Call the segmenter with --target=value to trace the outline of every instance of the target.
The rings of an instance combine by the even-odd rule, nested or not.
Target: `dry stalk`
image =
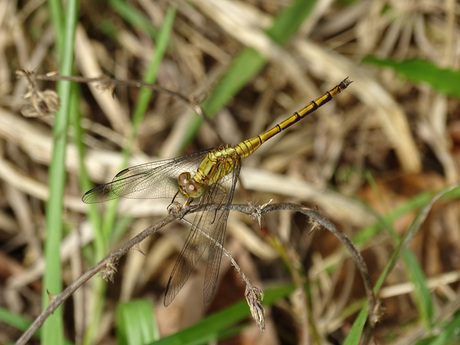
[[[120,258],[146,238],[152,235],[168,224],[176,220],[184,220],[185,215],[197,212],[212,211],[220,207],[227,207],[231,210],[248,214],[259,220],[263,213],[284,210],[297,211],[309,217],[333,233],[346,247],[361,273],[369,302],[369,309],[367,333],[370,334],[378,318],[378,307],[372,288],[367,267],[361,255],[352,242],[329,221],[313,210],[297,204],[287,203],[270,204],[266,203],[260,207],[252,205],[237,204],[225,206],[217,204],[209,204],[191,208],[174,209],[169,215],[146,229],[128,241],[118,249],[89,269],[62,292],[53,298],[46,309],[40,314],[16,342],[17,345],[26,344],[48,317],[82,285],[99,272],[103,278],[110,279],[116,271],[116,266]],[[263,299],[263,292],[258,288],[253,286],[228,252],[218,243],[207,234],[197,229],[215,245],[219,246],[235,268],[246,284],[245,296],[251,311],[252,316],[261,330],[265,327],[264,311],[260,299]]]

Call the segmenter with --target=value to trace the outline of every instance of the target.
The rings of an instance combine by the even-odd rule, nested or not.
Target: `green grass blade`
[[[361,245],[366,243],[372,238],[378,234],[381,230],[391,224],[402,216],[407,214],[426,205],[433,196],[433,192],[429,191],[430,192],[425,192],[415,196],[403,204],[394,209],[390,211],[382,217],[372,210],[370,208],[366,207],[370,212],[374,214],[378,220],[375,224],[370,225],[359,232],[353,237],[353,243],[357,245]]]
[[[245,48],[241,52],[234,60],[213,92],[204,103],[202,107],[205,113],[209,118],[213,118],[220,109],[249,81],[266,65],[267,59],[261,54],[252,48]],[[278,15],[275,19],[272,26],[267,31],[267,35],[278,44],[283,44],[296,32],[303,21],[309,16],[317,1],[313,1],[297,0]],[[189,124],[186,127],[190,130],[184,135],[181,145],[181,151],[194,139],[203,121],[200,117],[192,117]]]
[[[49,0],[48,3],[51,15],[50,18],[52,22],[55,29],[54,31],[56,39],[56,43],[57,49],[59,54],[62,53],[62,47],[64,47],[64,31],[65,23],[64,12],[62,6],[62,2],[57,0]]]
[[[158,70],[162,61],[168,45],[175,18],[176,9],[170,6],[165,16],[165,20],[156,40],[156,47],[155,52],[143,81],[147,83],[155,83]],[[138,101],[133,113],[133,129],[131,137],[131,142],[135,138],[139,126],[143,118],[148,107],[149,102],[153,93],[153,90],[141,86]]]
[[[26,331],[32,323],[31,321],[20,315],[15,314],[8,310],[0,307],[0,322],[8,325],[18,330],[22,331]],[[34,338],[37,338],[41,337],[41,328],[34,334]],[[73,343],[65,339],[64,345],[73,345]]]
[[[383,228],[387,227],[397,219],[405,215],[426,205],[434,196],[435,192],[431,191],[427,191],[419,194],[413,197],[403,204],[390,211],[382,217],[371,209],[365,205],[364,205],[370,213],[373,213],[377,219],[377,222],[365,228],[353,236],[353,243],[358,246],[366,243],[380,232]],[[443,199],[451,200],[460,198],[460,187],[458,187],[448,192],[443,197]]]
[[[460,344],[459,328],[460,330],[460,313],[457,312],[453,320],[442,326],[442,330],[440,334],[436,336],[436,338],[429,344],[434,345],[441,345]]]
[[[170,8],[165,17],[165,21],[159,33],[157,40],[155,53],[149,65],[145,76],[144,81],[148,83],[154,83],[156,78],[157,72],[167,47],[176,12],[174,8]],[[105,249],[112,235],[112,232],[115,226],[116,215],[117,199],[109,203],[102,222],[96,220],[93,225],[96,230],[102,236],[104,244],[96,245],[96,261],[100,260],[107,254]],[[133,115],[133,120],[132,129],[128,143],[124,148],[123,152],[124,166],[126,165],[131,151],[132,143],[136,135],[138,127],[142,120],[151,97],[151,91],[141,88],[138,100]],[[84,344],[90,344],[96,333],[99,320],[101,316],[104,303],[102,297],[105,293],[106,289],[106,282],[100,279],[93,282],[93,286],[95,295],[100,297],[95,298],[95,305],[93,306],[92,321],[85,335]],[[93,205],[89,205],[90,209],[96,207]]]
[[[120,0],[110,0],[109,3],[112,8],[123,18],[130,24],[135,27],[148,33],[152,38],[152,39],[156,39],[158,34],[158,29],[151,23],[150,19],[133,7],[129,2]]]
[[[26,318],[20,315],[18,315],[2,307],[0,307],[0,322],[8,325],[15,328],[16,329],[21,331],[25,331],[30,325],[31,324],[30,320],[26,319]],[[40,332],[40,330],[38,330],[36,336],[39,336]]]
[[[187,328],[153,343],[157,345],[185,344],[189,345],[196,344],[201,344],[221,339],[225,336],[228,336],[228,332],[233,333],[232,329],[236,324],[251,316],[246,300],[242,300],[229,307],[211,315]],[[263,305],[266,307],[271,305],[280,299],[285,297],[294,291],[295,287],[291,284],[269,289],[264,292],[265,295]],[[254,322],[252,320],[248,322]]]
[[[425,325],[426,329],[431,329],[432,325],[433,313],[434,308],[429,289],[426,283],[426,277],[423,270],[414,254],[410,251],[406,250],[403,255],[404,262],[410,279],[414,286],[414,294],[419,316],[423,321]]]
[[[71,116],[74,141],[77,149],[78,161],[78,175],[80,190],[82,194],[92,188],[93,186],[85,165],[84,160],[86,153],[86,149],[83,138],[84,134],[84,131],[81,125],[81,114],[79,110],[78,101],[80,97],[79,89],[76,89],[76,92],[72,93],[72,107],[73,111]],[[92,264],[96,264],[96,258],[99,256],[94,253],[106,253],[106,242],[100,231],[94,231],[94,247],[86,246],[85,251],[91,251],[91,255],[87,252],[86,256]],[[87,215],[92,225],[93,229],[100,229],[102,220],[100,214],[95,205],[89,205],[87,211]]]
[[[56,295],[62,291],[62,271],[59,257],[63,228],[62,222],[64,189],[66,174],[65,164],[68,126],[71,107],[71,99],[72,87],[69,82],[61,81],[56,85],[61,102],[61,107],[56,115],[53,130],[53,147],[49,175],[49,198],[46,208],[46,234],[44,255],[46,268],[43,279],[43,287],[42,302],[45,309],[50,299],[46,291]],[[72,75],[74,41],[77,22],[79,4],[79,0],[68,0],[65,17],[64,38],[60,43],[65,44],[58,47],[62,60],[60,71],[62,75]],[[62,308],[58,308],[44,324],[41,336],[43,344],[63,344],[64,338]],[[56,32],[61,31],[63,27],[55,27]],[[59,23],[60,18],[56,18],[53,23]],[[58,3],[52,7],[59,8]]]
[[[442,321],[437,328],[437,335],[435,336],[431,335],[425,338],[418,341],[414,345],[443,345],[460,344],[460,338],[458,330],[460,327],[460,314],[457,312],[454,316],[453,320],[446,322]]]
[[[146,344],[159,339],[159,332],[157,327],[153,309],[150,301],[146,300],[136,300],[125,303],[118,304],[116,313],[117,343],[120,345],[129,345]]]
[[[273,24],[267,31],[268,36],[274,41],[280,45],[284,43],[292,37],[296,33],[300,26],[313,10],[316,5],[317,1],[311,1],[300,0],[293,2],[291,6],[287,7],[278,15]]]
[[[173,26],[176,10],[172,7],[170,7],[166,14],[164,23],[159,33],[156,45],[155,53],[149,65],[143,80],[144,82],[153,84],[155,82],[159,66],[163,58],[169,41],[169,37]],[[132,128],[128,143],[123,150],[123,158],[122,169],[126,166],[131,150],[133,141],[137,133],[138,127],[144,116],[150,100],[153,91],[146,88],[141,88],[139,92],[139,97],[133,112]],[[102,230],[106,237],[109,238],[114,225],[117,204],[117,200],[113,200],[107,209],[105,218],[103,222],[104,226]]]
[[[398,246],[393,253],[388,263],[380,275],[378,280],[374,287],[374,293],[377,294],[388,275],[392,270],[399,259],[402,255],[407,255],[406,251],[412,239],[415,235],[426,218],[434,203],[442,197],[459,188],[449,187],[434,195],[431,199],[417,215],[409,228],[399,242]],[[368,315],[368,303],[366,302],[354,323],[344,343],[347,345],[358,344]],[[428,301],[426,300],[425,289],[428,291],[424,279],[418,274],[413,275],[417,280],[413,280],[415,288],[422,286],[418,293],[421,297],[418,298],[419,303],[424,304],[420,306],[420,310],[424,311],[427,316],[432,314],[432,309],[431,300],[428,293]],[[412,259],[407,261],[411,263]]]
[[[373,57],[365,57],[363,62],[375,65],[381,67],[389,67],[399,74],[414,82],[424,82],[430,85],[434,89],[444,94],[460,98],[460,88],[457,86],[460,85],[460,73],[458,70],[441,68],[437,65],[429,61],[418,59],[414,59],[402,61],[398,61],[390,59],[381,59]]]
[[[358,345],[362,335],[365,323],[366,323],[368,315],[368,302],[366,302],[363,306],[358,316],[354,322],[352,327],[343,344],[346,345]]]

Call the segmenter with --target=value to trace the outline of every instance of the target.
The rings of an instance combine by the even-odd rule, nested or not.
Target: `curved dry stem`
[[[261,302],[264,297],[263,291],[259,288],[252,285],[250,281],[232,256],[220,243],[199,228],[198,227],[194,227],[199,233],[208,239],[214,245],[222,249],[223,254],[228,258],[231,264],[239,275],[246,285],[245,292],[245,297],[247,301],[252,316],[258,327],[261,331],[265,331],[265,316],[264,309]],[[188,220],[182,218],[181,220],[187,224],[192,225]]]
[[[221,142],[225,142],[216,129],[212,121],[205,113],[200,105],[194,100],[181,93],[162,87],[158,85],[136,80],[122,80],[108,77],[104,75],[94,78],[90,78],[79,76],[64,76],[60,75],[56,72],[52,72],[45,74],[36,74],[32,71],[22,69],[15,72],[20,77],[26,78],[29,86],[29,94],[37,95],[41,95],[39,89],[36,84],[36,80],[47,81],[57,81],[64,80],[79,83],[83,83],[87,84],[94,83],[98,84],[101,90],[106,90],[113,94],[116,86],[122,86],[139,88],[143,87],[154,91],[168,94],[177,98],[192,109],[197,114],[213,129]],[[46,98],[44,102],[40,96],[40,107],[34,104],[33,114],[38,113],[34,116],[49,114],[58,110],[59,101],[53,98],[50,106]],[[28,106],[25,110],[27,114],[31,113]],[[32,101],[39,97],[35,96]],[[40,109],[46,105],[44,110]]]
[[[160,229],[177,219],[185,215],[185,211],[180,214],[167,216],[157,223],[149,227],[136,236],[132,238],[118,249],[110,254],[94,266],[89,269],[70,285],[62,292],[51,300],[48,306],[34,321],[16,342],[17,345],[26,344],[37,330],[41,327],[48,317],[81,286],[96,274],[101,272],[101,275],[104,279],[111,280],[111,278],[116,271],[116,266],[119,259],[135,246],[147,237],[154,234]]]
[[[362,277],[369,304],[367,332],[369,334],[374,327],[379,318],[379,305],[373,291],[369,273],[365,262],[360,253],[351,241],[345,234],[338,230],[336,226],[327,219],[312,209],[293,203],[281,203],[277,204],[266,204],[259,208],[254,207],[253,215],[258,219],[265,213],[277,210],[289,210],[298,212],[303,214],[314,220],[315,222],[328,230],[342,242],[349,252],[352,259],[355,263]]]
[[[128,241],[94,266],[89,269],[62,292],[51,300],[48,306],[34,321],[16,342],[17,345],[26,344],[33,335],[51,314],[81,286],[96,274],[100,272],[103,278],[110,280],[114,273],[119,259],[147,237],[154,234],[168,224],[176,220],[181,219],[187,214],[202,211],[212,211],[222,207],[227,207],[231,210],[248,214],[255,218],[260,220],[264,213],[283,210],[295,211],[304,214],[333,233],[346,247],[361,273],[369,302],[368,329],[369,334],[376,323],[378,310],[376,299],[371,286],[369,275],[365,262],[353,243],[328,220],[313,210],[297,204],[289,203],[265,204],[260,206],[236,204],[227,206],[223,206],[219,204],[209,204],[191,208],[183,208],[172,213],[157,223],[152,225]],[[259,299],[263,299],[263,293],[259,288],[252,286],[231,255],[222,247],[224,253],[246,283],[246,290],[245,295],[251,310],[251,314],[261,330],[264,330],[264,311]],[[215,245],[222,246],[204,233]]]

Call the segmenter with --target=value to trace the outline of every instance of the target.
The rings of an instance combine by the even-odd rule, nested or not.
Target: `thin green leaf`
[[[156,39],[158,34],[158,30],[146,16],[131,5],[129,2],[120,0],[110,0],[109,3],[114,10],[123,18],[134,27],[146,32],[153,38],[151,39]]]
[[[353,237],[353,242],[357,245],[365,244],[372,238],[378,234],[381,230],[391,224],[396,220],[405,215],[427,204],[433,196],[433,192],[430,191],[419,194],[410,199],[403,204],[385,214],[383,217],[379,215],[368,207],[366,207],[369,212],[373,213],[378,220],[375,224],[370,225],[359,232]]]
[[[176,10],[171,6],[166,13],[165,20],[158,36],[155,53],[149,65],[143,80],[144,82],[154,84],[160,64],[163,58],[169,41],[169,37],[173,26]],[[133,123],[128,143],[123,150],[123,158],[122,169],[126,166],[131,150],[133,141],[136,136],[138,128],[144,116],[153,91],[146,88],[140,88],[139,97],[133,112]],[[106,236],[108,238],[113,228],[115,219],[117,200],[111,201],[105,215],[103,232]]]
[[[427,329],[431,329],[431,321],[433,317],[433,312],[434,308],[429,289],[426,283],[426,277],[423,270],[414,254],[407,249],[403,255],[407,273],[408,272],[410,280],[414,286],[414,294],[418,310],[418,314],[425,324]]]
[[[415,345],[432,345],[432,341],[436,338],[432,336],[429,337],[424,339],[423,339],[417,342]]]
[[[233,305],[222,310],[204,319],[185,329],[167,337],[161,339],[153,344],[158,345],[185,344],[189,345],[196,344],[201,344],[222,339],[228,335],[229,329],[233,327],[236,323],[250,317],[250,311],[245,299]],[[294,285],[286,285],[275,288],[269,289],[265,291],[264,306],[270,306],[278,300],[288,295],[294,291]]]
[[[460,327],[460,313],[457,312],[454,319],[450,322],[444,325],[440,334],[436,338],[435,340],[430,343],[433,345],[443,345],[458,344],[460,341],[459,331]]]
[[[157,72],[164,55],[169,40],[169,36],[174,22],[175,14],[175,9],[171,7],[167,12],[164,23],[157,37],[156,48],[155,53],[149,65],[145,76],[144,81],[148,83],[154,83],[156,78]],[[129,157],[133,141],[136,135],[138,126],[142,120],[148,105],[152,92],[141,88],[138,100],[133,115],[133,124],[129,142],[125,147],[123,151],[124,165],[125,166]],[[105,294],[106,288],[106,283],[102,280],[96,280],[93,284],[95,295],[100,297],[95,298],[95,303],[92,314],[92,321],[85,335],[85,344],[91,344],[97,330],[97,326],[102,313],[104,299],[101,297]],[[107,243],[111,236],[115,225],[117,200],[110,202],[105,213],[103,222],[96,221],[93,225],[101,225],[102,229],[95,227],[96,231],[99,231],[98,235],[103,237],[104,243]],[[96,245],[96,260],[99,261],[106,255],[105,246]],[[96,208],[93,204],[89,208]]]
[[[63,228],[62,222],[64,189],[66,178],[66,169],[65,164],[69,115],[71,111],[71,102],[72,86],[70,82],[60,81],[57,87],[61,103],[60,109],[56,115],[53,127],[53,146],[49,174],[49,198],[46,208],[46,234],[44,255],[46,268],[43,279],[42,303],[44,308],[48,305],[49,300],[48,291],[53,294],[59,294],[62,290],[62,269],[59,257]],[[56,9],[61,7],[56,3],[50,6],[55,9],[53,15],[59,16],[52,21],[59,26],[54,28],[56,32],[64,32],[64,38],[57,42],[63,45],[57,47],[62,56],[60,69],[61,75],[71,75],[73,66],[73,51],[79,4],[79,0],[68,0],[65,15],[56,13]],[[43,324],[42,344],[64,344],[63,317],[62,308],[58,308],[50,318]],[[59,25],[63,16],[65,20],[65,27]]]
[[[215,89],[202,106],[204,112],[209,118],[213,118],[220,109],[248,82],[266,65],[268,59],[252,48],[245,48],[241,52],[233,61],[226,73]],[[301,24],[310,14],[318,1],[296,0],[293,4],[280,13],[275,19],[272,26],[267,31],[267,35],[278,44],[282,44],[289,40],[298,29]],[[182,151],[195,137],[203,121],[200,117],[191,117],[190,123],[186,127],[188,131],[183,137],[181,148]]]
[[[368,315],[368,302],[366,302],[363,306],[358,316],[354,322],[352,327],[343,344],[346,345],[355,345],[359,344]]]
[[[159,334],[151,302],[147,300],[136,300],[125,303],[118,303],[116,315],[117,343],[121,345],[130,345],[145,344],[159,339]]]
[[[381,59],[373,57],[365,57],[363,62],[382,67],[389,67],[396,71],[399,74],[414,82],[424,82],[430,85],[434,89],[444,94],[460,98],[460,88],[457,86],[460,85],[460,73],[458,70],[450,69],[444,69],[429,61],[418,59],[414,59],[402,61],[398,61],[390,59]]]
[[[25,331],[30,325],[31,324],[30,320],[29,320],[22,316],[16,314],[2,307],[0,307],[0,322],[6,324],[15,328],[21,331]],[[40,331],[36,332],[39,334]]]
[[[398,246],[393,253],[388,263],[381,274],[374,288],[374,292],[377,294],[381,286],[394,267],[396,263],[407,248],[411,241],[426,218],[434,203],[448,193],[458,188],[459,187],[449,187],[437,193],[423,209],[419,211],[413,222],[400,241]],[[368,315],[368,303],[365,303],[358,317],[355,321],[344,343],[345,345],[359,344],[359,339],[363,331],[363,328]],[[425,306],[427,315],[429,312],[430,306]],[[421,282],[418,280],[417,284]]]

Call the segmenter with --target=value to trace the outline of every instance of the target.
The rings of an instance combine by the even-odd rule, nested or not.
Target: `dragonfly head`
[[[196,198],[200,198],[203,194],[204,190],[203,186],[199,184],[199,183],[192,179],[191,174],[188,172],[184,172],[179,175],[178,180],[178,186],[180,193],[187,197]]]

